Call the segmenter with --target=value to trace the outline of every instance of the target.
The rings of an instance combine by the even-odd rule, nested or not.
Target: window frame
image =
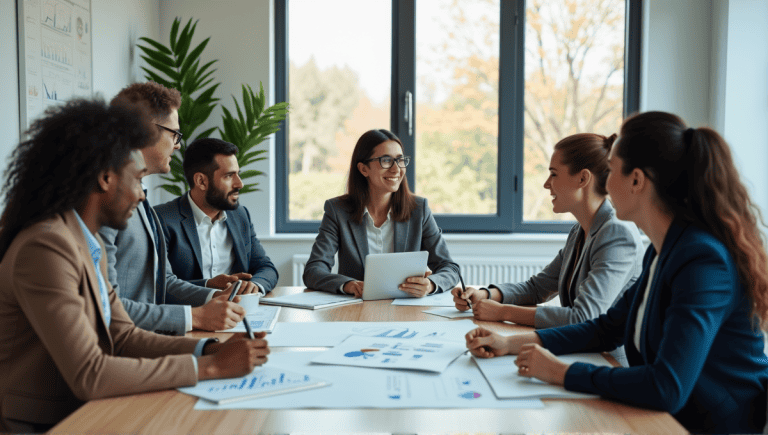
[[[500,6],[499,109],[497,195],[497,213],[490,215],[460,215],[434,214],[437,224],[445,233],[567,233],[573,225],[573,221],[523,221],[523,210],[524,106],[525,0],[502,0]],[[415,174],[418,169],[414,135],[410,135],[403,114],[405,91],[413,92],[413,117],[416,118],[415,59],[415,0],[392,0],[392,69],[390,129],[402,140],[405,154],[416,157],[406,174],[410,186],[415,186]],[[624,74],[624,116],[638,111],[640,98],[640,84],[642,0],[625,0],[625,51]],[[276,233],[317,233],[321,221],[289,220],[289,168],[287,132],[290,127],[290,114],[276,134],[275,158],[276,162]],[[275,102],[288,101],[288,0],[275,0]]]

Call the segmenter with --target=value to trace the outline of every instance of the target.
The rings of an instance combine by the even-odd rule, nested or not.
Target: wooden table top
[[[174,390],[90,401],[52,429],[52,433],[259,433],[283,433],[302,432],[325,433],[356,432],[416,433],[425,432],[489,432],[493,433],[554,432],[668,433],[688,433],[669,413],[639,408],[603,399],[544,399],[544,409],[432,409],[242,410],[198,411],[193,409],[197,399]],[[445,321],[449,319],[423,313],[424,307],[391,305],[391,300],[382,300],[312,311],[282,307],[279,322],[382,321]],[[487,328],[512,332],[531,331],[530,327],[492,322],[475,322]],[[304,291],[304,287],[278,287],[269,296],[280,296]],[[229,333],[191,332],[188,336],[229,338]],[[298,348],[273,348],[273,352],[302,351]]]

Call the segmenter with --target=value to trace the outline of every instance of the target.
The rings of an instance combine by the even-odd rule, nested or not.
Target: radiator
[[[460,265],[461,274],[464,281],[467,285],[483,285],[525,281],[530,277],[543,269],[553,259],[549,257],[454,257],[454,261]],[[292,257],[293,286],[303,286],[302,276],[309,255],[297,254]],[[336,271],[336,265],[333,270]]]

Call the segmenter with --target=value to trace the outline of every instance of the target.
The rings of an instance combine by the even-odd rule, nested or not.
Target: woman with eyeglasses
[[[422,276],[409,277],[398,288],[413,297],[421,297],[450,290],[459,280],[459,269],[450,257],[447,246],[427,204],[427,200],[411,194],[405,176],[410,157],[404,155],[402,143],[396,135],[384,129],[366,131],[357,141],[351,160],[346,194],[326,201],[321,225],[303,274],[303,281],[308,288],[362,297],[365,259],[367,254],[402,252],[429,251],[428,266],[431,271]],[[338,273],[331,273],[336,252],[339,260]]]
[[[728,145],[719,134],[708,128],[688,128],[678,116],[661,112],[647,112],[626,119],[609,157],[610,174],[606,184],[619,218],[635,222],[649,237],[652,244],[646,253],[640,278],[605,314],[583,323],[507,337],[479,328],[466,334],[467,346],[475,356],[485,358],[517,353],[518,374],[563,386],[569,390],[597,394],[634,405],[668,411],[688,430],[695,433],[754,433],[763,431],[766,420],[766,389],[768,382],[768,364],[761,330],[768,322],[768,261],[756,210],[734,165]],[[630,367],[608,368],[582,363],[566,364],[555,356],[568,353],[608,351],[624,344]]]
[[[608,137],[592,133],[581,133],[566,137],[555,144],[549,167],[549,176],[543,186],[551,194],[554,213],[571,213],[577,222],[571,229],[565,245],[544,269],[524,282],[492,284],[481,288],[467,287],[466,292],[457,287],[452,291],[456,308],[461,311],[469,310],[471,302],[475,319],[487,321],[508,321],[541,329],[579,323],[596,317],[605,312],[622,292],[631,286],[640,274],[644,247],[640,234],[635,224],[619,220],[607,196],[606,181],[608,174],[608,153],[617,135]],[[622,365],[627,364],[623,349],[618,349],[612,354]],[[560,306],[540,305],[556,296],[559,296]]]

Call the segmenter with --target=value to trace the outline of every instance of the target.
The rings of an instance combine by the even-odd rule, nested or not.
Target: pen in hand
[[[255,337],[252,330],[250,325],[245,316],[243,318],[243,322],[245,326],[247,333],[248,337],[252,340],[256,338]]]
[[[459,273],[459,277],[462,288],[462,296],[465,296],[466,294],[466,288],[462,278],[460,274]],[[465,299],[465,300],[470,310],[474,309],[473,308],[470,299]]]
[[[241,287],[242,281],[238,280],[234,285],[233,283],[233,288],[231,293],[228,298],[228,301],[233,301],[234,297],[236,296],[238,292],[240,287]]]

